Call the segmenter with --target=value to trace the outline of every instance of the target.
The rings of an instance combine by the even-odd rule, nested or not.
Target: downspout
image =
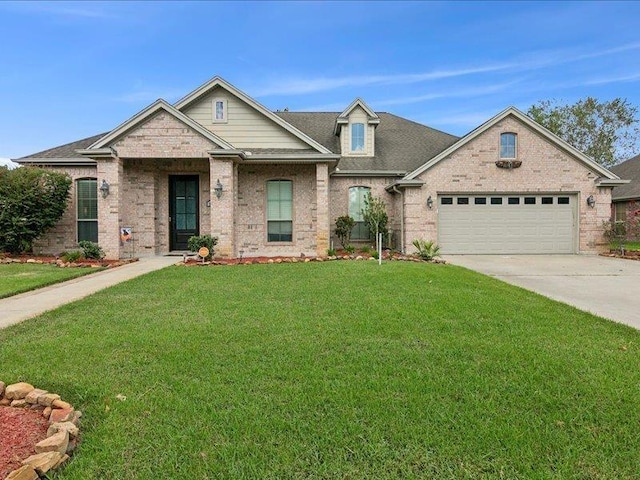
[[[401,224],[400,238],[401,246],[401,251],[403,255],[405,253],[404,242],[404,209],[405,211],[404,202],[404,195],[403,191],[399,190],[396,185],[393,185],[392,190],[395,194],[396,193],[400,194],[401,198],[401,216],[400,220]]]

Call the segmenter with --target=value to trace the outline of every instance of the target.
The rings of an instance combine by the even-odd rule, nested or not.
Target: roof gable
[[[206,129],[162,99],[158,100],[141,111],[123,123],[91,145],[85,150],[80,152],[85,155],[90,155],[92,150],[98,150],[110,147],[114,143],[129,132],[144,123],[159,112],[164,111],[179,121],[192,129],[213,143],[224,149],[234,149],[233,145],[230,144],[218,136]]]
[[[612,200],[619,200],[636,199],[640,198],[640,154],[611,168],[611,171],[621,178],[630,180],[629,184],[617,186],[612,190]]]
[[[405,179],[414,179],[424,172],[452,154],[454,152],[482,134],[499,122],[508,116],[512,116],[548,140],[559,148],[563,149],[605,179],[614,180],[619,180],[619,177],[601,165],[597,163],[584,154],[514,107],[509,107],[484,123],[464,136],[458,141],[413,171],[406,175]]]
[[[237,98],[268,119],[298,139],[318,152],[328,154],[333,153],[317,141],[284,120],[280,117],[220,77],[216,76],[181,99],[173,106],[182,112],[199,100],[212,93],[215,89],[220,88]]]
[[[358,108],[362,109],[366,114],[368,119],[366,123],[376,126],[380,123],[380,118],[362,99],[358,97],[341,113],[337,117],[334,128],[334,135],[339,135],[342,125],[345,125],[349,123],[349,117],[354,110]]]

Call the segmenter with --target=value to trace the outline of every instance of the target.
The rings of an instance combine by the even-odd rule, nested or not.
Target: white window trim
[[[349,150],[351,154],[360,155],[367,155],[367,124],[363,122],[359,121],[355,121],[349,124]],[[353,126],[358,124],[363,125],[363,146],[362,150],[353,150]]]
[[[512,132],[503,132],[500,134],[499,149],[499,158],[502,160],[510,160],[517,159],[518,155],[518,135],[516,132]],[[514,139],[514,153],[513,157],[502,156],[502,139],[505,138],[504,135],[513,135]]]
[[[213,98],[212,103],[212,123],[228,123],[228,104],[226,99],[222,98]],[[216,104],[221,101],[223,105],[223,119],[216,119]]]

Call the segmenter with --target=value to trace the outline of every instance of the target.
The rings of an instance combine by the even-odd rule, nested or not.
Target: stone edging
[[[322,262],[346,260],[354,260],[358,261],[367,260],[378,260],[373,257],[368,255],[358,255],[353,254],[349,255],[324,256],[310,257],[282,257],[268,258],[264,257],[254,258],[239,258],[224,260],[216,258],[210,261],[193,260],[193,258],[189,258],[189,262],[180,261],[174,265],[178,266],[239,265],[266,264],[297,263]],[[382,257],[384,262],[391,261],[403,261],[421,263],[426,263],[447,264],[445,260],[436,258],[429,260],[424,260],[417,256],[413,255],[398,255]]]
[[[18,258],[4,257],[0,256],[0,263],[4,264],[15,263],[40,264],[46,264],[55,265],[62,268],[113,268],[138,261],[138,258],[122,259],[115,261],[87,260],[80,260],[76,262],[64,262],[61,258],[41,259],[36,257],[30,258]]]
[[[82,415],[80,411],[75,410],[71,404],[61,400],[59,395],[42,390],[24,382],[7,385],[0,380],[0,406],[41,410],[43,417],[48,418],[49,426],[46,438],[35,445],[37,454],[22,460],[23,466],[9,473],[5,480],[28,480],[47,479],[46,473],[59,467],[67,461],[79,442],[79,420]]]

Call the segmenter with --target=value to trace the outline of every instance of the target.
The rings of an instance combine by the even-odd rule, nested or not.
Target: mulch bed
[[[626,251],[625,249],[625,256],[621,255],[620,251],[614,251],[607,253],[600,254],[603,255],[601,256],[620,258],[640,261],[640,251]]]
[[[99,260],[93,259],[84,259],[73,262],[64,262],[60,257],[52,256],[26,255],[22,255],[0,254],[0,263],[23,263],[46,264],[53,264],[62,267],[102,267],[111,268],[138,261],[137,258],[114,260],[109,260],[103,259]]]
[[[12,471],[21,466],[21,461],[30,456],[36,454],[35,445],[46,438],[49,423],[40,410],[31,410],[22,408],[0,407],[0,479],[4,478]]]

